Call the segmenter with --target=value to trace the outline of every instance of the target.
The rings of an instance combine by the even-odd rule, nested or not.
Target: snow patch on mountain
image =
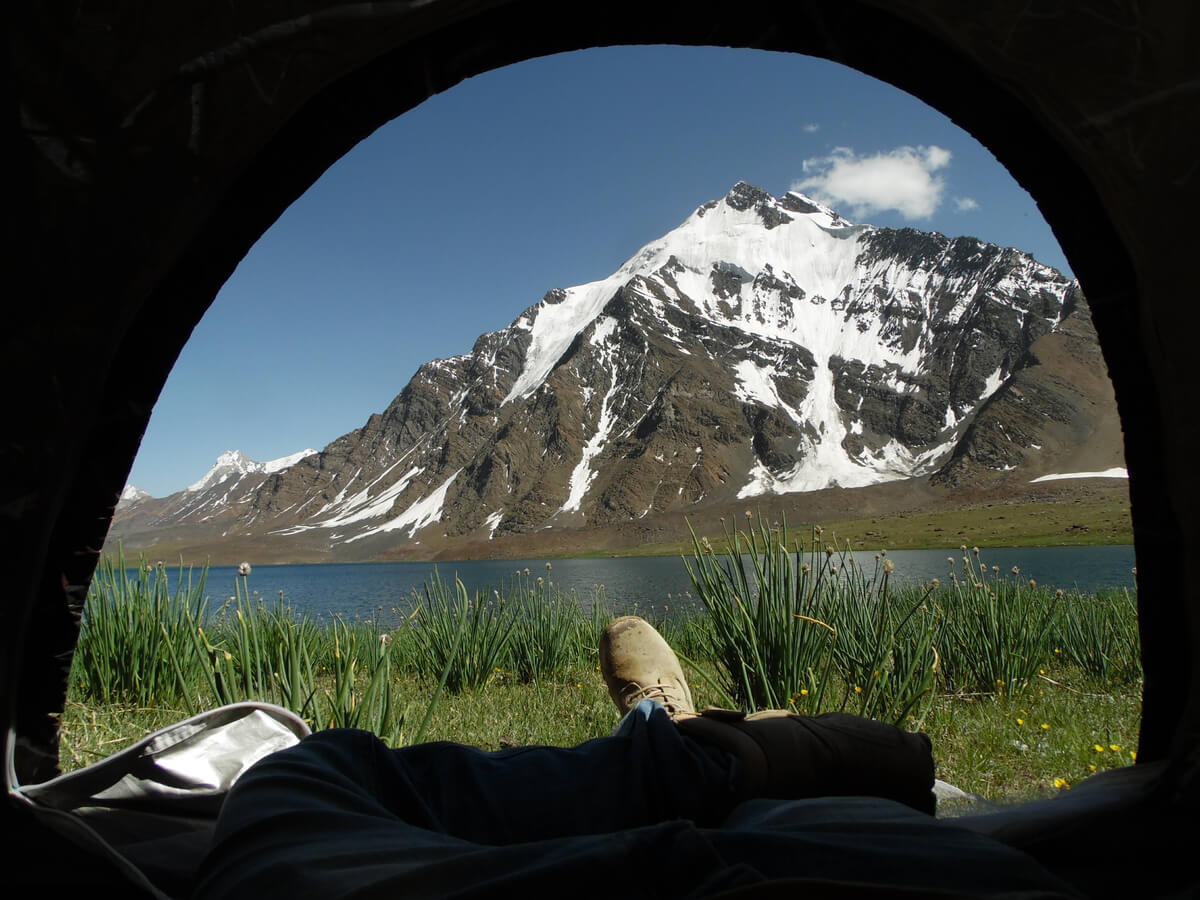
[[[597,456],[607,440],[614,422],[611,405],[614,396],[622,387],[619,373],[615,365],[614,348],[611,341],[617,327],[616,319],[606,317],[598,322],[591,337],[591,344],[599,349],[600,359],[604,367],[608,371],[610,384],[602,399],[595,429],[584,447],[580,460],[570,475],[568,498],[561,508],[563,512],[577,512],[596,474],[591,469],[591,461]]]
[[[407,536],[411,538],[418,531],[430,524],[441,520],[444,505],[447,492],[461,470],[455,472],[434,490],[421,499],[412,504],[400,515],[381,525],[346,539],[348,543],[376,534],[408,528]]]
[[[495,510],[484,522],[488,529],[488,539],[492,540],[496,530],[499,526],[504,516],[503,510]]]
[[[262,471],[269,474],[280,471],[293,465],[303,459],[318,453],[316,449],[308,448],[292,454],[272,460],[261,463]]]
[[[1029,483],[1036,483],[1068,479],[1095,478],[1128,478],[1128,470],[1123,467],[1115,467],[1102,471],[1049,474],[1033,479]]]

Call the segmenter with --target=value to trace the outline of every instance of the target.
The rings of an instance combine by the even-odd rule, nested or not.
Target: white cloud
[[[957,213],[973,211],[979,208],[979,203],[974,199],[970,197],[957,197],[953,199]]]
[[[928,218],[941,204],[945,187],[944,179],[933,173],[949,165],[951,152],[935,145],[917,147],[903,146],[868,156],[860,156],[850,147],[836,147],[828,156],[811,158],[803,162],[803,171],[807,177],[794,182],[791,188],[809,193],[832,206],[848,206],[851,216],[859,217],[883,210],[895,210],[908,219]]]
[[[820,123],[808,123],[802,126],[802,130],[807,133],[813,133],[817,132],[820,128]]]

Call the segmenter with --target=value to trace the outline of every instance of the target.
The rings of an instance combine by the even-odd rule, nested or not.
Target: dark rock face
[[[239,485],[236,504],[190,495],[134,505],[138,518],[118,516],[118,530],[151,527],[220,527],[227,534],[263,533],[349,544],[368,538],[397,544],[464,537],[484,538],[561,527],[602,526],[713,502],[932,474],[938,482],[960,485],[995,479],[1019,467],[1047,471],[1036,447],[1064,452],[1089,435],[1090,396],[1059,369],[1096,349],[1082,294],[1066,278],[1023,254],[966,237],[852,225],[828,209],[793,192],[778,200],[759,188],[739,182],[723,200],[702,206],[679,229],[650,245],[604,283],[551,291],[504,330],[480,336],[469,354],[425,363],[385,411],[288,470]],[[778,229],[795,239],[780,246]]]
[[[769,230],[788,222],[793,218],[783,211],[779,202],[764,190],[744,182],[738,182],[726,197],[726,203],[735,210],[744,211],[753,208],[757,213],[764,227]]]
[[[1002,473],[1026,467],[1046,453],[1083,447],[1093,460],[1081,470],[1102,470],[1114,464],[1119,435],[1100,436],[1102,421],[1115,419],[1115,410],[1086,300],[1077,287],[1071,286],[1060,308],[1065,313],[1059,327],[1029,340],[1013,377],[984,404],[950,457],[933,477],[934,483],[957,485],[994,481]]]

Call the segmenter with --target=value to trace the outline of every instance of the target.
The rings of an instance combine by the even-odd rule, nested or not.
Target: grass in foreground
[[[922,727],[931,736],[939,777],[968,792],[997,801],[1028,800],[1064,791],[1095,772],[1133,763],[1140,717],[1140,685],[1100,689],[1076,668],[1065,666],[1016,694],[938,695]],[[490,750],[526,745],[571,746],[609,733],[620,718],[594,665],[577,666],[550,682],[523,684],[502,672],[484,687],[445,697],[437,706],[425,739],[456,741]],[[185,716],[184,710],[86,705],[70,701],[63,718],[61,762],[65,771],[88,765]],[[421,709],[433,691],[427,680],[398,674],[392,686],[399,700]],[[718,698],[702,679],[689,672],[697,705],[718,704]]]
[[[1052,593],[986,563],[978,550],[962,548],[961,566],[941,584],[890,586],[894,566],[882,551],[865,570],[813,527],[807,540],[747,519],[745,532],[724,534],[731,551],[721,555],[706,538],[695,538],[689,568],[704,614],[661,624],[665,635],[685,660],[698,705],[852,712],[931,733],[944,780],[987,797],[1027,797],[1067,788],[1092,772],[1127,762],[1138,728],[1140,673],[1135,598],[1122,591],[1093,596]],[[211,614],[199,589],[165,594],[165,571],[142,566],[132,579],[122,561],[101,567],[89,596],[63,727],[63,765],[75,769],[195,711],[242,699],[264,700],[292,708],[316,729],[343,726],[369,728],[394,747],[426,740],[452,740],[484,747],[536,744],[570,746],[607,733],[617,720],[597,670],[597,642],[609,615],[600,595],[586,617],[575,597],[555,591],[548,577],[525,570],[509,583],[475,596],[435,579],[415,601],[415,612],[398,629],[384,630],[379,621],[321,626],[249,591],[246,573],[238,576],[234,602]]]

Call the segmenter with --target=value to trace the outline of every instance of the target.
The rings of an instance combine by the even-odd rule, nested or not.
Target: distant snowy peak
[[[266,462],[258,462],[251,459],[239,450],[229,450],[219,456],[211,469],[200,479],[186,488],[186,492],[192,493],[209,489],[230,479],[250,474],[270,474],[287,468],[304,458],[319,452],[311,448]]]
[[[131,484],[127,484],[120,495],[118,502],[119,506],[131,505],[141,500],[151,498],[150,493]]]
[[[254,469],[257,464],[239,450],[230,450],[221,454],[208,472],[197,481],[186,487],[186,492],[196,492],[205,490],[218,484],[233,476],[246,474]]]

